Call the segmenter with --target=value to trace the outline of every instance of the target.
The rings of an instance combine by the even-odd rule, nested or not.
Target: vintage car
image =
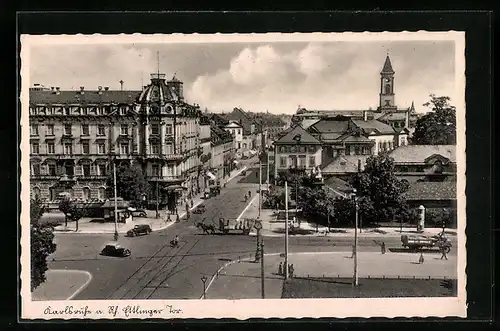
[[[131,255],[131,251],[130,250],[123,247],[121,245],[117,243],[110,243],[105,245],[100,254],[106,256],[123,257],[127,257]]]
[[[130,207],[127,209],[130,214],[134,217],[147,217],[147,214],[145,210],[143,209],[131,207]]]
[[[145,234],[148,234],[152,232],[150,225],[146,224],[139,224],[141,225],[136,225],[126,233],[128,235],[126,236],[132,237]]]
[[[191,212],[193,212],[193,214],[200,214],[204,213],[206,209],[204,204],[201,204],[194,208],[195,209]]]
[[[247,175],[246,174],[246,170],[242,170],[244,171],[241,171],[240,175],[243,176]]]

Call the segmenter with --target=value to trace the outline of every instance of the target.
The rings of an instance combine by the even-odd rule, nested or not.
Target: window
[[[66,175],[72,177],[70,176],[74,176],[74,166],[73,164],[68,162],[64,166],[65,173]]]
[[[170,135],[174,134],[172,132],[172,125],[168,124],[166,125],[165,126],[165,131],[167,136]]]
[[[33,163],[31,168],[32,170],[32,175],[39,176],[40,174],[40,163],[36,162],[38,163]]]
[[[98,199],[103,200],[104,200],[106,195],[106,191],[105,188],[101,187],[99,188],[98,189]]]
[[[124,143],[120,144],[120,154],[129,154],[129,147],[128,143]]]
[[[97,145],[98,149],[98,154],[105,154],[105,144],[103,142],[99,142]]]
[[[82,107],[82,114],[84,115],[88,115],[88,108],[86,107]]]
[[[355,146],[354,149],[355,156],[356,155],[360,155],[360,147],[359,146]]]
[[[309,146],[308,148],[308,152],[311,153],[315,153],[316,151],[316,147],[314,146]]]
[[[120,115],[126,115],[127,113],[127,109],[126,107],[122,107],[121,109],[120,107]]]
[[[311,167],[311,168],[316,166],[316,162],[315,162],[316,160],[314,156],[309,156],[309,167]]]
[[[64,114],[66,115],[70,115],[70,107],[65,107],[64,110]]]
[[[106,164],[100,163],[102,164],[98,164],[97,168],[98,172],[98,175],[101,176],[106,176],[107,174],[106,168]]]
[[[151,134],[155,135],[159,135],[159,130],[160,132],[159,125],[158,123],[154,123],[152,124],[151,125]]]
[[[126,124],[122,124],[120,128],[120,134],[125,135],[129,134],[128,133],[128,125]]]
[[[238,142],[238,149],[241,149],[241,144],[242,143]]]
[[[297,149],[297,147],[295,146],[291,146],[290,149],[291,154],[292,153],[296,153]]]
[[[300,146],[299,149],[300,154],[301,153],[305,153],[307,149],[306,148],[305,146]]]
[[[39,143],[35,142],[31,144],[31,153],[34,154],[39,154]]]
[[[82,153],[85,154],[90,154],[89,142],[88,140],[84,140],[82,143]]]
[[[306,155],[299,155],[298,161],[298,166],[303,167],[307,166],[306,165]]]
[[[99,124],[98,127],[98,132],[97,134],[101,136],[105,135],[105,126],[103,124]]]
[[[67,135],[71,135],[72,133],[72,125],[70,124],[65,124],[64,127],[64,134]]]
[[[285,157],[280,157],[280,166],[283,167],[287,167],[287,158]]]
[[[82,135],[87,136],[89,135],[89,124],[82,124]]]
[[[49,115],[53,115],[54,113],[54,107],[47,107],[47,114]]]
[[[47,135],[52,135],[50,136],[54,135],[54,124],[47,124]]]
[[[30,135],[37,136],[39,134],[38,131],[38,125],[34,124],[31,124],[30,127]]]
[[[91,196],[91,192],[89,188],[88,187],[84,187],[82,190],[83,194],[83,200],[86,201],[90,200]]]
[[[53,163],[49,163],[48,166],[48,172],[49,176],[56,176],[57,174],[56,169],[56,165]]]
[[[50,141],[52,142],[47,142],[47,153],[50,154],[55,154],[55,147],[54,142]]]
[[[103,115],[104,113],[104,107],[97,107],[97,114],[99,115]]]
[[[72,154],[72,144],[70,143],[64,143],[64,154],[68,155]]]
[[[84,178],[85,177],[89,177],[91,174],[91,167],[90,163],[84,163],[83,165],[82,163],[82,168]]]
[[[153,144],[151,145],[152,153],[153,154],[160,154],[160,145],[158,144]]]
[[[153,164],[152,167],[152,176],[158,177],[159,175],[160,177],[159,165],[157,164]]]
[[[247,148],[247,144],[245,143],[243,143],[243,149],[246,149]]]
[[[386,84],[385,87],[385,94],[391,94],[391,86],[390,84]]]

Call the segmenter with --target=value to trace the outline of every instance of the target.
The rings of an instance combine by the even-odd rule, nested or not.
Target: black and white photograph
[[[21,172],[22,318],[33,319],[188,318],[317,317],[438,317],[466,315],[465,74],[465,34],[460,32],[426,32],[175,35],[21,35]]]

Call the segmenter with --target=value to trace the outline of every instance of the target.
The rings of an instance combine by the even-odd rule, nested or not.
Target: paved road
[[[256,238],[252,236],[236,235],[204,235],[193,225],[203,218],[217,220],[221,217],[228,218],[238,218],[247,203],[243,201],[245,193],[258,188],[253,170],[247,172],[246,178],[242,176],[232,181],[222,190],[221,195],[206,201],[206,212],[202,215],[192,214],[190,220],[183,220],[162,231],[152,233],[146,236],[130,238],[120,237],[119,241],[123,246],[131,249],[132,255],[127,258],[116,258],[99,256],[102,246],[113,239],[108,235],[56,234],[57,251],[49,258],[49,269],[72,269],[89,271],[93,277],[88,287],[75,297],[76,300],[89,299],[198,299],[203,292],[202,276],[209,278],[222,266],[229,261],[239,258],[255,256]],[[353,239],[345,237],[336,238],[320,237],[297,237],[291,236],[289,240],[289,252],[350,251]],[[284,250],[283,238],[269,237],[265,239],[265,253],[278,253]],[[360,251],[378,251],[380,247],[372,242],[374,238],[361,237],[359,241]],[[383,238],[388,249],[402,246],[398,237]],[[180,248],[171,248],[169,242],[177,233],[180,237]]]

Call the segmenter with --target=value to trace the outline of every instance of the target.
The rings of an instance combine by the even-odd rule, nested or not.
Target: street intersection
[[[203,235],[201,230],[196,228],[195,224],[205,218],[205,222],[216,221],[221,217],[232,219],[238,218],[248,203],[243,197],[250,190],[255,193],[258,188],[255,164],[246,175],[237,177],[221,190],[221,194],[204,202],[207,210],[202,214],[191,213],[191,217],[162,230],[143,236],[130,238],[121,236],[118,243],[132,251],[132,256],[125,258],[106,257],[99,255],[101,248],[108,242],[112,241],[110,234],[56,234],[57,251],[49,259],[49,269],[81,270],[89,272],[92,276],[92,282],[73,298],[77,300],[132,299],[199,299],[203,292],[202,276],[210,278],[222,267],[232,260],[245,259],[254,259],[256,247],[256,237],[236,234],[222,235]],[[289,253],[308,252],[351,252],[353,239],[348,237],[306,236],[289,236]],[[265,237],[265,254],[284,252],[284,237]],[[378,252],[381,248],[373,242],[374,238],[367,236],[359,238],[359,252]],[[388,248],[401,246],[400,238],[396,236],[383,238]],[[181,240],[178,248],[172,248],[169,243],[177,234]]]

